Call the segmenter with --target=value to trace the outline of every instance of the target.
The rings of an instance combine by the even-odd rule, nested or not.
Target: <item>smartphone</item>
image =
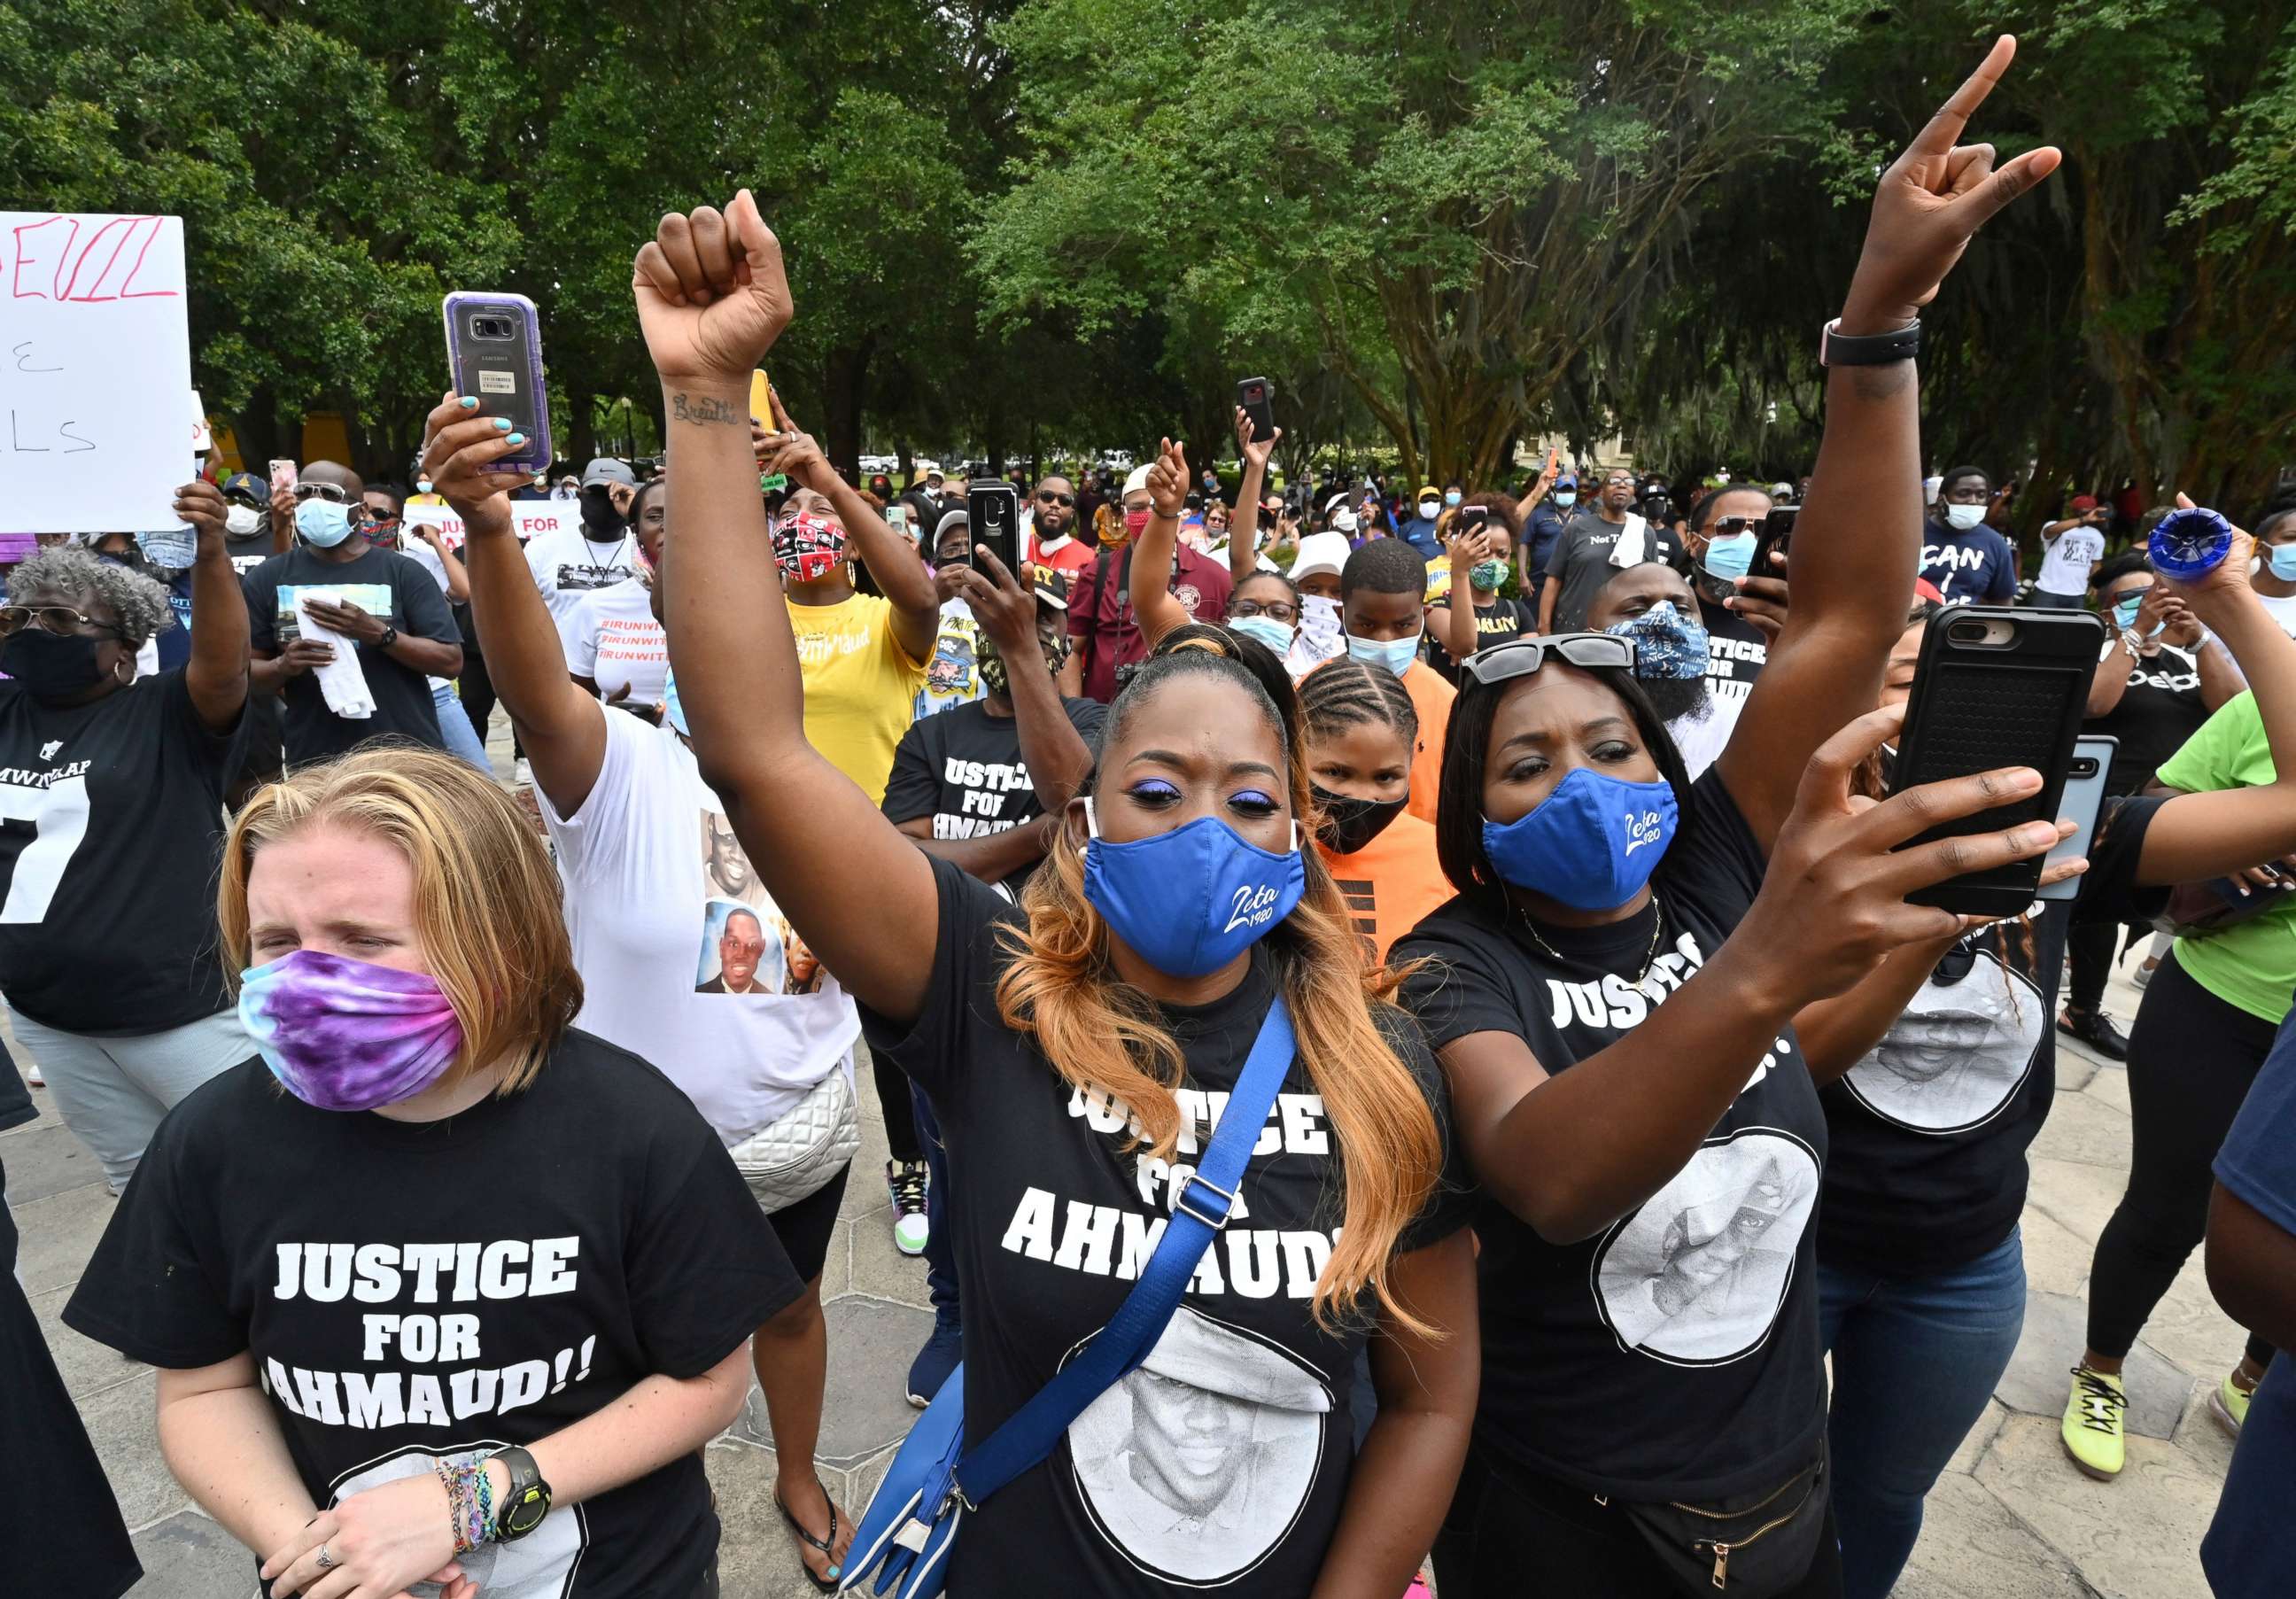
[[[966,489],[972,545],[986,545],[1018,579],[1022,570],[1019,536],[1019,496],[1010,481],[994,477],[970,480]],[[972,561],[970,548],[966,559]]]
[[[522,295],[457,291],[444,297],[443,316],[453,389],[457,395],[478,399],[475,414],[507,419],[526,439],[521,448],[495,463],[496,469],[543,473],[554,459],[538,332],[538,316],[533,302]]]
[[[905,537],[914,540],[910,525],[910,509],[906,504],[895,503],[885,507],[883,517],[888,527]]]
[[[291,493],[299,481],[298,463],[291,459],[274,459],[269,462],[269,480],[273,490],[284,489]]]
[[[2062,840],[2043,858],[2044,868],[2061,861],[2085,856],[2089,852],[2105,795],[2108,775],[2120,742],[2116,736],[2084,734],[2077,739],[2058,813],[2060,819],[2075,823],[2075,832]],[[2079,894],[2083,880],[2078,876],[2038,889],[2037,898],[2046,901],[2070,900]]]
[[[775,428],[771,402],[771,385],[766,371],[760,368],[753,370],[750,387],[750,407],[752,421],[770,430]]]
[[[1459,519],[1459,527],[1462,534],[1481,533],[1488,526],[1489,512],[1488,506],[1473,505],[1461,508]]]
[[[1955,605],[1942,610],[1930,621],[1892,773],[1891,791],[2005,767],[2032,767],[2044,777],[2040,791],[2026,799],[1940,824],[1907,842],[1909,848],[1948,837],[1997,832],[2038,818],[2056,818],[2104,635],[2103,622],[2092,612]],[[1908,895],[1907,901],[1970,914],[2004,916],[2022,914],[2035,899],[2042,861],[2037,857],[1951,879]]]
[[[1267,441],[1273,437],[1275,427],[1270,403],[1271,385],[1266,377],[1247,377],[1236,384],[1237,404],[1245,413],[1252,426],[1255,443]]]
[[[1784,570],[1772,560],[1773,554],[1784,555],[1788,554],[1800,505],[1774,505],[1766,515],[1749,570],[1749,576],[1776,577],[1784,575]]]

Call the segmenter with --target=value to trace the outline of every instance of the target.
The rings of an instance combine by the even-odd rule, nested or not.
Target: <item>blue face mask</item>
[[[1578,496],[1575,490],[1561,490],[1554,493],[1552,496],[1554,504],[1560,507],[1568,508],[1573,505]]]
[[[1570,772],[1547,797],[1521,817],[1505,824],[1484,819],[1481,834],[1486,854],[1501,880],[1583,911],[1610,910],[1628,902],[1644,885],[1676,833],[1679,809],[1671,786],[1663,781],[1636,783],[1580,767]]]
[[[316,498],[303,500],[297,505],[295,515],[297,530],[306,542],[319,548],[332,548],[343,543],[352,532],[348,506],[343,504]]]
[[[1117,937],[1159,972],[1177,978],[1201,977],[1220,969],[1250,948],[1289,915],[1304,894],[1304,867],[1294,824],[1292,849],[1281,855],[1252,845],[1216,816],[1201,816],[1171,832],[1119,844],[1101,840],[1089,800],[1086,811],[1092,834],[1085,851],[1084,893]]]
[[[1715,538],[1710,542],[1702,563],[1710,575],[1726,580],[1746,576],[1750,572],[1752,558],[1759,543],[1758,536],[1750,531],[1730,537]]]
[[[2271,546],[2267,555],[2270,570],[2276,578],[2287,581],[2296,581],[2296,544],[2283,544]]]
[[[1454,490],[1447,492],[1444,497],[1444,502],[1447,505],[1456,507],[1461,503],[1463,496],[1462,492]]]
[[[691,737],[683,710],[673,671],[665,676],[665,719],[676,733]]]
[[[2119,628],[2127,629],[2134,627],[2144,598],[2143,590],[2120,599],[2113,606],[2114,621]]]
[[[1404,675],[1416,658],[1420,640],[1419,636],[1391,641],[1375,641],[1348,634],[1346,637],[1349,654],[1352,659],[1369,664],[1382,666],[1398,676]]]
[[[1672,603],[1661,603],[1641,615],[1611,625],[1605,632],[1634,640],[1636,646],[1636,676],[1644,680],[1685,681],[1705,675],[1710,660],[1707,629],[1690,620]]]
[[[1226,624],[1231,629],[1264,645],[1282,660],[1287,655],[1292,644],[1295,628],[1264,615],[1253,615],[1232,619]]]

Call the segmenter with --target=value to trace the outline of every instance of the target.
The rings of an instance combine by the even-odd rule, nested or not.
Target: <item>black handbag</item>
[[[1767,1599],[1799,1585],[1817,1556],[1831,1491],[1823,1439],[1815,1460],[1777,1485],[1713,1501],[1688,1504],[1677,1501],[1619,1504],[1683,1595],[1694,1596],[1724,1594],[1744,1599]]]

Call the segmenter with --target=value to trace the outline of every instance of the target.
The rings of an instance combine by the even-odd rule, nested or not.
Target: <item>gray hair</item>
[[[118,617],[122,642],[132,650],[175,623],[173,611],[165,589],[154,578],[99,558],[85,547],[69,545],[42,549],[15,567],[8,580],[9,602],[22,604],[24,595],[41,586],[72,593],[87,592],[109,606]]]

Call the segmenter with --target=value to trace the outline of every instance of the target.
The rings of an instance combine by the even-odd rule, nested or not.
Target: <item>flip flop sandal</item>
[[[800,1560],[800,1570],[816,1591],[831,1595],[838,1591],[841,1566],[832,1552],[839,1529],[837,1511],[833,1499],[816,1478],[829,1512],[829,1528],[826,1538],[814,1537],[796,1518],[776,1491],[774,1496],[775,1505],[802,1542],[830,1558],[827,1578],[816,1575],[811,1567]]]

